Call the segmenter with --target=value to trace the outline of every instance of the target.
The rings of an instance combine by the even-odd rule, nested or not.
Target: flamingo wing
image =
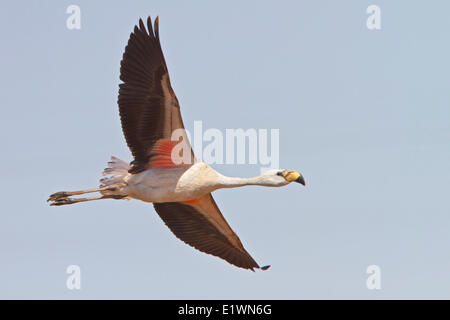
[[[173,131],[177,129],[184,129],[178,100],[171,86],[168,71],[161,47],[159,37],[158,17],[155,20],[153,29],[151,18],[147,18],[147,30],[141,18],[139,22],[139,26],[135,26],[134,30],[131,34],[121,62],[120,73],[120,80],[118,102],[122,127],[125,138],[134,158],[130,172],[136,173],[151,167],[154,147],[160,141],[170,141]],[[191,164],[193,161],[193,155],[192,148],[188,145],[191,152]],[[185,136],[185,142],[189,144]]]
[[[231,228],[221,213],[211,194],[208,194],[199,199],[193,201],[183,202],[154,203],[155,209],[161,218],[173,233],[178,238],[187,244],[205,253],[219,257],[236,266],[254,271],[254,268],[260,268],[256,262],[245,249],[238,237]],[[262,268],[264,271],[268,266]]]

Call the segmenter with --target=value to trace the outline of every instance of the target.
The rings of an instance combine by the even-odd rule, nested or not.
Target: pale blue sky
[[[0,128],[2,150],[0,194],[0,298],[178,298],[239,298],[292,299],[315,298],[450,298],[450,187],[450,84],[449,3],[445,1],[210,1],[73,1],[1,1],[0,10],[1,59],[0,98],[3,113]],[[119,78],[119,63],[130,32],[140,17],[159,15],[162,45],[187,128],[191,130],[194,120],[202,120],[205,128],[280,128],[280,167],[302,171],[308,186],[292,185],[285,188],[247,188],[215,192],[218,205],[248,250],[261,265],[272,264],[270,271],[254,273],[233,267],[221,260],[198,252],[176,239],[160,220],[151,205],[136,201],[104,201],[57,208],[46,205],[47,196],[55,191],[95,186],[111,154],[131,161],[121,130],[116,104]],[[82,271],[82,290],[72,292],[65,287],[67,265],[78,264]],[[382,290],[371,291],[366,288],[366,267],[374,263],[382,267]],[[372,3],[381,7],[382,31],[369,31],[366,27],[366,7]],[[72,3],[82,7],[82,30],[66,29],[66,7]],[[225,174],[248,176],[259,174],[259,166],[222,165],[213,167]]]

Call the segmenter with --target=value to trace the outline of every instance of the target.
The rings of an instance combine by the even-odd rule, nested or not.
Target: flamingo
[[[260,267],[245,249],[240,240],[222,215],[211,193],[220,188],[233,188],[251,185],[279,187],[295,182],[305,185],[304,177],[297,171],[280,169],[271,169],[258,176],[249,178],[228,177],[219,173],[195,157],[186,135],[176,141],[172,141],[172,133],[178,129],[184,130],[179,103],[170,83],[169,74],[160,44],[158,16],[154,22],[154,28],[150,17],[147,18],[147,29],[141,18],[131,34],[121,62],[118,102],[122,128],[126,141],[134,159],[131,163],[112,156],[102,175],[106,176],[100,180],[100,187],[70,192],[58,192],[50,195],[48,201],[52,207],[102,199],[135,199],[152,203],[156,212],[177,238],[200,251],[216,256],[235,266],[253,271],[257,269],[266,270],[271,266]],[[185,147],[178,155],[183,154],[183,161],[178,161],[174,155],[174,148],[182,141]],[[99,192],[97,196],[82,198],[72,196]]]

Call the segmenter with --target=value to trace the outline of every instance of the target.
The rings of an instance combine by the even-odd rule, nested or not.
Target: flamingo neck
[[[220,180],[219,186],[222,188],[232,188],[250,185],[270,186],[272,185],[266,182],[268,181],[264,181],[264,180],[262,176],[258,176],[249,178],[233,177],[222,176]]]

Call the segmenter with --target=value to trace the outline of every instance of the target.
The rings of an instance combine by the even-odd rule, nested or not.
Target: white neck
[[[220,180],[218,184],[219,188],[232,188],[250,185],[254,185],[274,187],[282,185],[278,182],[274,181],[270,179],[264,175],[248,178],[233,177],[229,177],[221,175]]]

